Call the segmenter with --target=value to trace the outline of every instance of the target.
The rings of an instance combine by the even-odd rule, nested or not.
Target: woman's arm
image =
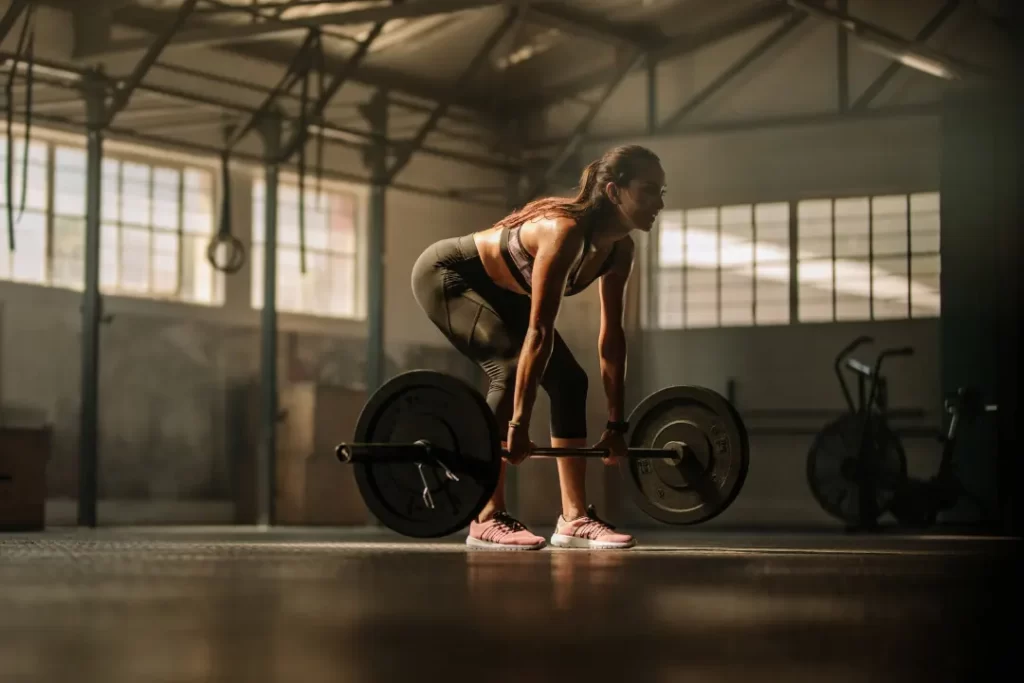
[[[627,237],[619,243],[614,256],[615,260],[610,269],[600,280],[599,288],[601,308],[601,318],[598,344],[601,376],[608,403],[608,416],[611,421],[625,421],[624,406],[624,385],[626,366],[626,338],[623,324],[625,291],[632,268],[634,253],[634,245],[632,239]]]
[[[584,242],[582,232],[572,219],[560,218],[553,222],[541,224],[531,283],[532,297],[529,325],[518,361],[512,421],[527,425],[535,402],[539,382],[553,350],[555,320],[561,303],[570,268],[579,255]]]

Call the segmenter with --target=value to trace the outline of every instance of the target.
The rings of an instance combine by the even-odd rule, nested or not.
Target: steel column
[[[84,280],[81,311],[81,363],[79,440],[78,505],[77,521],[80,526],[96,527],[97,522],[98,477],[100,327],[102,320],[102,300],[100,290],[100,265],[103,133],[106,118],[105,103],[105,91],[102,80],[96,76],[87,76],[82,83],[87,112],[87,157]]]
[[[277,364],[277,317],[276,286],[279,167],[282,121],[279,112],[271,111],[258,125],[263,140],[265,165],[264,264],[263,305],[261,316],[261,381],[262,403],[262,439],[257,458],[257,523],[261,525],[273,525],[276,521],[275,499],[276,481],[276,435],[278,415]]]
[[[371,175],[370,196],[368,218],[367,260],[368,264],[367,291],[367,311],[366,388],[368,393],[374,392],[383,384],[385,371],[384,326],[384,279],[386,242],[385,237],[386,224],[385,219],[387,189],[388,185],[387,147],[378,142],[370,148],[366,159]],[[378,91],[362,110],[375,135],[382,139],[386,138],[388,122],[388,95],[386,91]]]
[[[848,36],[846,31],[842,26],[837,26],[837,76],[838,98],[838,111],[845,112],[849,107],[849,59]],[[843,14],[847,13],[848,0],[839,0],[839,9]]]
[[[651,135],[655,134],[658,128],[657,67],[657,62],[656,57],[652,54],[647,54],[647,132]]]

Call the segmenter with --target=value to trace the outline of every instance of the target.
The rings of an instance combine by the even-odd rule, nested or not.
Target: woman
[[[486,230],[437,242],[426,249],[412,269],[412,288],[419,305],[458,350],[483,367],[490,380],[487,400],[506,436],[507,461],[517,465],[530,453],[529,423],[539,384],[550,397],[552,447],[585,447],[588,377],[553,326],[563,297],[571,296],[600,280],[601,321],[599,339],[601,378],[608,402],[609,422],[597,446],[610,449],[608,463],[625,454],[623,400],[626,351],[622,321],[625,288],[632,268],[634,249],[631,230],[650,231],[663,204],[664,174],[657,155],[641,146],[624,146],[610,150],[584,170],[576,198],[551,197],[533,201]],[[551,542],[554,546],[610,549],[631,547],[635,540],[599,519],[585,501],[585,459],[558,458],[562,508]],[[495,494],[470,527],[468,546],[504,549],[539,549],[545,540],[533,534],[505,511],[504,466]]]

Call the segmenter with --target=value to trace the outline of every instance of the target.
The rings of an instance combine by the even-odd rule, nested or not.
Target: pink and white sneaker
[[[545,542],[542,537],[532,534],[522,523],[510,516],[507,512],[502,511],[496,513],[493,518],[482,523],[475,520],[471,521],[469,535],[466,540],[467,547],[475,548],[516,551],[529,550],[536,550],[544,547]]]
[[[635,546],[635,540],[631,535],[615,532],[612,526],[598,517],[593,506],[588,506],[586,515],[570,521],[560,515],[557,521],[555,530],[551,537],[551,545],[555,547],[568,548],[599,549],[623,549]]]

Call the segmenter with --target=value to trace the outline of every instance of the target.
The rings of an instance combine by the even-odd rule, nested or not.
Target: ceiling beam
[[[225,25],[209,24],[180,32],[169,45],[169,49],[189,47],[208,47],[226,44],[279,37],[312,28],[385,22],[397,19],[409,19],[502,5],[504,0],[431,0],[427,2],[422,1],[393,4],[270,22]],[[118,41],[92,53],[75,54],[75,58],[104,60],[134,54],[147,48],[151,40],[147,38]]]
[[[147,95],[185,103],[194,109],[235,117],[249,117],[256,111],[238,103],[189,92],[168,86],[143,83],[137,87],[137,96]],[[37,86],[46,85],[56,88],[79,89],[82,78],[90,71],[80,66],[60,63],[44,59],[36,59],[35,64]],[[406,149],[407,140],[382,138],[367,131],[326,123],[322,126],[326,140],[345,146],[362,149],[372,142],[382,143],[395,150]],[[437,157],[466,163],[481,168],[506,172],[520,171],[521,163],[505,158],[495,158],[422,144],[419,148],[422,153]],[[13,55],[6,51],[0,51],[0,74],[9,69]],[[320,127],[313,124],[310,131],[319,131]],[[108,77],[110,86],[114,84],[114,80]]]
[[[661,129],[653,134],[644,129],[586,135],[580,144],[616,144],[628,141],[660,140],[707,135],[762,131],[766,130],[852,123],[875,120],[888,120],[909,117],[938,118],[942,113],[942,106],[938,103],[922,103],[870,109],[786,115],[719,121],[683,123],[671,129]],[[549,154],[548,149],[564,145],[566,137],[533,140],[526,148],[532,155]]]
[[[872,102],[904,65],[897,61],[890,64],[865,90],[852,105],[853,109],[862,109],[868,107]],[[928,40],[947,20],[956,10],[960,4],[959,0],[948,0],[923,28],[915,35],[915,41],[920,42]]]
[[[402,73],[393,69],[368,65],[364,63],[349,76],[350,81],[370,88],[385,88],[394,93],[408,96],[429,102],[450,101],[452,105],[481,115],[481,122],[489,125],[495,123],[492,103],[487,99],[456,92],[452,88],[441,85],[433,85],[418,77]],[[222,48],[227,52],[239,56],[283,65],[289,63],[294,54],[295,47],[287,42],[270,41],[263,43],[240,43]],[[114,19],[117,23],[131,28],[157,33],[174,14],[166,11],[132,4],[117,12]],[[345,68],[347,57],[335,58],[327,57],[326,70],[332,73]],[[88,57],[75,58],[75,62],[93,65],[104,60]]]
[[[678,35],[645,47],[654,63],[672,59],[691,53],[766,23],[791,15],[793,10],[782,3],[773,1],[762,3],[748,10],[696,32]],[[549,87],[537,96],[516,104],[522,109],[543,108],[562,101],[575,98],[584,93],[606,84],[616,71],[615,64],[595,70],[566,82]],[[636,65],[636,70],[645,69],[646,63]]]
[[[882,27],[846,13],[836,11],[825,6],[820,2],[805,0],[785,0],[790,6],[807,12],[824,20],[834,22],[861,41],[865,48],[885,55],[928,74],[945,79],[959,79],[975,77],[987,78],[993,75],[986,70],[928,47],[917,41],[909,40]]]
[[[321,121],[329,104],[364,59],[372,44],[382,32],[386,22],[377,22],[369,33],[361,42],[358,48],[349,58],[343,68],[335,72],[325,89],[320,94],[311,111],[305,111],[307,104],[304,100],[301,105],[303,110],[300,115],[301,120]],[[309,135],[309,126],[300,126],[282,147],[281,159],[287,161],[300,149],[305,145]],[[307,70],[306,78],[310,77]]]
[[[550,184],[582,142],[590,126],[599,113],[629,72],[639,64],[644,63],[644,52],[636,51],[629,59],[623,62],[607,84],[600,98],[591,105],[588,111],[577,124],[571,135],[561,144],[543,173],[531,187],[528,197],[530,199],[537,197]]]
[[[806,14],[801,13],[792,16],[738,59],[718,76],[686,102],[674,113],[656,127],[660,129],[671,129],[677,125],[694,111],[726,87],[729,83],[791,33],[808,18]]]
[[[220,148],[196,142],[187,138],[167,137],[120,127],[112,127],[106,131],[109,138],[135,141],[176,151],[183,151],[213,157],[219,156],[221,152]],[[391,189],[422,195],[442,198],[463,203],[502,208],[504,204],[498,201],[490,201],[461,193],[458,188],[433,188],[396,182],[391,185]],[[40,115],[39,119],[52,127],[74,133],[80,133],[85,126],[82,121],[51,115]],[[327,168],[324,173],[324,178],[370,185],[373,179],[333,168]],[[265,164],[265,159],[260,155],[239,152],[233,158],[253,164]],[[293,169],[295,165],[281,164],[284,168]]]
[[[478,50],[459,78],[456,84],[456,90],[462,89],[478,72],[496,46],[516,23],[519,13],[516,9],[512,9],[507,14],[505,18],[488,37]],[[421,148],[426,138],[444,115],[451,103],[443,100],[438,103],[425,122],[421,125],[413,139],[409,143],[397,156],[390,167],[386,171],[386,178],[389,183],[400,173],[409,162],[413,154]]]
[[[28,8],[29,0],[13,0],[8,8],[0,19],[0,43],[4,40],[24,11]]]
[[[648,50],[653,45],[659,44],[665,41],[665,36],[659,32],[651,32],[610,21],[593,13],[580,10],[553,2],[532,2],[529,8],[528,21],[559,30],[564,33],[586,38],[612,45],[620,48]]]
[[[128,78],[118,84],[113,94],[112,100],[106,110],[103,128],[111,125],[118,115],[129,103],[134,92],[144,79],[158,59],[161,53],[195,8],[200,0],[185,0],[176,11],[172,20],[168,22],[157,37],[151,41],[150,45]]]

